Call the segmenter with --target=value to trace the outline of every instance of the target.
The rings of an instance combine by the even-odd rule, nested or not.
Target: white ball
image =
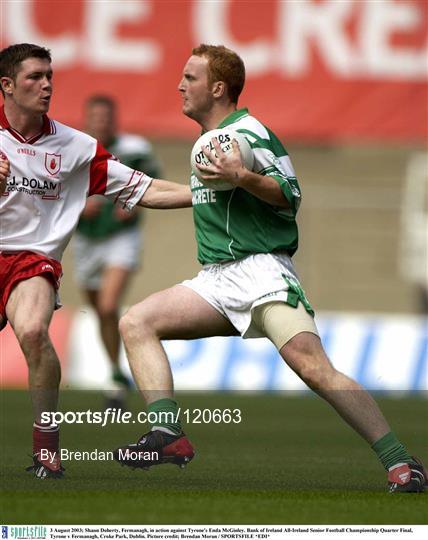
[[[200,182],[210,189],[224,191],[233,189],[235,186],[227,181],[217,180],[207,180],[200,177],[201,172],[196,165],[200,164],[209,166],[211,163],[202,151],[202,147],[206,147],[210,151],[215,151],[214,147],[212,143],[212,138],[216,138],[224,152],[228,153],[232,151],[232,140],[235,138],[239,145],[243,165],[248,169],[252,170],[254,163],[254,155],[250,146],[246,138],[240,133],[227,128],[221,128],[208,131],[199,138],[194,145],[191,152],[191,166],[193,174],[197,177]]]

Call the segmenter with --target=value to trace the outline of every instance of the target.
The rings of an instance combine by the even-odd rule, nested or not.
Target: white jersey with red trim
[[[84,133],[52,120],[45,116],[42,132],[28,141],[10,127],[3,109],[0,109],[0,156],[9,160],[11,169],[5,193],[0,198],[0,251],[18,251],[27,250],[45,255],[59,261],[73,233],[88,196],[101,193],[126,209],[132,209],[141,198],[153,179],[142,172],[131,169],[119,162],[93,138]]]

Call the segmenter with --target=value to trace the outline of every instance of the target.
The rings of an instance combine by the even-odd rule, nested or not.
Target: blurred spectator
[[[120,339],[118,328],[118,321],[121,302],[132,275],[138,266],[142,242],[141,228],[140,223],[141,209],[129,213],[116,206],[104,197],[93,196],[88,199],[80,219],[74,241],[75,276],[85,298],[94,309],[99,321],[101,337],[111,364],[111,383],[106,391],[106,407],[123,407],[126,394],[130,382],[121,370],[119,363]],[[98,140],[103,146],[123,163],[131,168],[140,170],[154,177],[160,177],[160,169],[157,161],[153,155],[150,143],[142,136],[118,133],[117,107],[114,100],[104,95],[93,95],[85,103],[85,131]]]
[[[399,257],[400,270],[404,278],[414,284],[418,293],[418,299],[419,309],[423,314],[428,315],[428,153],[414,153],[408,164],[401,209],[401,247]]]

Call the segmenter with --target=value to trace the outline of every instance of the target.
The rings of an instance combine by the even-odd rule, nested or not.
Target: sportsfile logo
[[[31,525],[27,526],[9,526],[10,534],[10,538],[18,540],[45,540],[47,537],[47,527],[43,526],[35,525]],[[6,528],[6,535],[8,527],[2,527],[2,538],[9,538],[7,536],[3,536],[3,529]]]
[[[1,538],[3,539],[7,539],[8,537],[8,526],[2,526],[2,534]]]

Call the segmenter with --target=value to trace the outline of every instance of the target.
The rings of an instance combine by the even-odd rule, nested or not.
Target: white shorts
[[[114,267],[123,268],[131,271],[137,268],[139,264],[142,245],[142,234],[139,226],[134,227],[130,227],[107,238],[103,239],[91,239],[77,232],[74,237],[73,242],[74,262],[76,279],[80,286],[88,290],[98,290],[101,285],[102,273],[107,268]]]
[[[253,320],[253,311],[257,306],[267,303],[279,301],[296,308],[300,302],[313,317],[313,310],[306,298],[295,271],[290,258],[286,253],[273,253],[271,254],[254,254],[239,260],[225,263],[205,265],[194,279],[186,280],[180,284],[195,291],[233,324],[243,338],[252,338],[265,337]]]

